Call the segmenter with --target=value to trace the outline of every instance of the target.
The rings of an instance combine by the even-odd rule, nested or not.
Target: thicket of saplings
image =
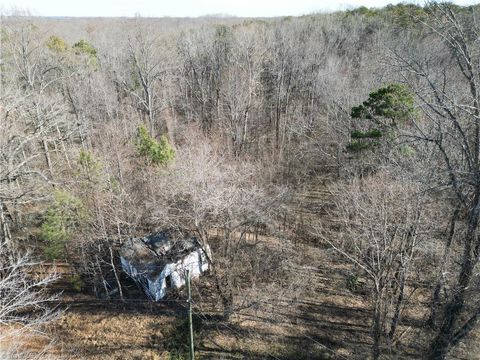
[[[291,263],[303,261],[291,243],[326,244],[356,269],[346,284],[353,292],[362,278],[368,288],[365,301],[371,309],[372,358],[388,357],[396,351],[404,312],[417,301],[414,292],[420,286],[430,294],[428,320],[421,328],[424,358],[443,359],[473,334],[479,315],[480,122],[480,50],[477,6],[464,7],[430,2],[425,6],[401,5],[326,14],[258,20],[234,18],[164,19],[71,19],[67,21],[15,15],[1,18],[0,189],[0,325],[27,328],[50,321],[47,286],[54,278],[34,278],[28,270],[42,261],[67,261],[73,269],[72,287],[99,297],[124,296],[116,252],[125,238],[167,228],[192,231],[203,247],[211,245],[210,274],[226,319],[236,311],[238,304],[268,296],[277,297],[294,290]],[[298,226],[294,199],[304,186],[320,178],[333,196],[333,204],[325,214],[315,214]],[[270,284],[266,295],[256,283]],[[277,240],[268,245],[258,235]],[[326,226],[325,217],[337,224]]]

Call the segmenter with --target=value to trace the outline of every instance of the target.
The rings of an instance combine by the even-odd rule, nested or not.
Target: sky
[[[0,11],[8,13],[14,8],[20,10],[29,10],[31,15],[42,16],[111,17],[129,17],[139,15],[143,17],[195,17],[207,15],[230,15],[242,17],[250,17],[295,16],[321,11],[345,10],[360,6],[375,7],[381,7],[391,3],[396,3],[400,1],[376,0],[286,0],[0,0]],[[455,0],[452,2],[462,5],[468,5],[480,2],[480,0]],[[407,1],[415,3],[424,3],[419,1]]]

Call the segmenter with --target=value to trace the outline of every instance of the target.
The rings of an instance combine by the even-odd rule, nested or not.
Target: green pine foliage
[[[68,50],[68,45],[64,40],[57,36],[53,35],[51,35],[46,44],[49,49],[54,52],[60,53],[65,52]]]
[[[53,203],[49,206],[43,223],[41,229],[41,238],[45,243],[43,250],[45,258],[52,260],[66,258],[66,247],[72,235],[73,231],[79,227],[85,220],[85,211],[80,200],[74,196],[63,190],[55,191]]]
[[[348,143],[346,147],[348,151],[357,152],[363,150],[370,149],[381,144],[377,141],[373,142],[367,141],[360,141],[356,140],[349,143]]]
[[[99,177],[102,166],[100,162],[101,161],[96,160],[91,152],[87,151],[88,150],[81,149],[79,155],[78,162],[81,167],[83,172],[89,176],[87,177]]]
[[[407,123],[411,119],[416,117],[415,102],[414,96],[408,88],[401,84],[390,84],[370,93],[368,99],[360,105],[352,107],[351,112],[352,119],[363,121],[361,127],[375,126],[364,131],[354,130],[350,133],[352,141],[347,145],[347,150],[356,152],[374,147],[380,145],[379,139],[387,134],[387,131],[391,131],[401,124]]]
[[[140,125],[138,129],[137,148],[138,153],[142,156],[147,158],[151,162],[155,164],[162,165],[166,165],[175,159],[175,151],[169,142],[166,136],[164,135],[161,136],[160,141],[158,141],[149,134],[145,126]]]
[[[85,41],[86,40],[81,39],[76,43],[72,46],[72,48],[77,55],[84,54],[89,56],[93,58],[97,58],[97,51],[92,45]]]
[[[72,49],[75,54],[81,58],[85,58],[88,64],[92,70],[99,70],[99,60],[97,56],[97,50],[89,43],[82,39],[80,40],[72,46]]]
[[[381,10],[373,8],[368,8],[364,6],[362,6],[351,10],[349,10],[345,13],[350,16],[357,15],[363,16],[370,17],[378,16]]]
[[[80,292],[85,288],[85,284],[81,277],[77,274],[75,274],[71,276],[68,278],[70,284],[74,291],[79,292]]]
[[[405,122],[415,114],[414,103],[414,96],[408,89],[408,88],[401,84],[391,84],[369,94],[369,98],[360,105],[356,106],[351,109],[351,117],[355,119],[362,119],[376,120],[379,118],[391,120],[394,126],[399,123]]]
[[[377,19],[381,21],[392,23],[405,27],[411,28],[419,23],[420,20],[424,20],[429,10],[429,6],[424,7],[413,4],[400,3],[395,5],[388,5],[382,8],[368,8],[364,6],[359,7],[352,10],[349,10],[344,13],[347,18],[355,16],[366,18]]]
[[[358,275],[354,273],[350,273],[346,278],[346,288],[353,293],[354,293],[358,290],[359,284],[359,277]]]

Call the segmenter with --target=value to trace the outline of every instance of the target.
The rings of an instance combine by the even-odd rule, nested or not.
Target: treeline
[[[168,227],[193,231],[203,246],[213,244],[209,260],[226,318],[233,312],[240,296],[253,302],[260,295],[258,289],[246,291],[251,283],[275,281],[280,296],[292,286],[287,250],[246,246],[248,234],[273,234],[289,243],[287,233],[275,234],[278,222],[296,214],[288,204],[296,189],[319,174],[331,174],[335,180],[331,190],[338,195],[329,214],[343,224],[327,231],[320,215],[307,232],[318,241],[325,241],[355,266],[371,287],[373,355],[377,359],[386,348],[395,351],[403,312],[412,304],[412,282],[427,282],[432,293],[429,320],[421,334],[430,340],[429,359],[440,359],[470,334],[478,319],[478,280],[480,199],[479,58],[477,6],[465,7],[433,3],[424,6],[404,5],[275,19],[196,19],[52,20],[17,16],[3,17],[1,27],[0,190],[0,259],[6,264],[22,252],[32,252],[36,258],[69,260],[77,272],[76,285],[108,298],[114,280],[123,297],[116,270],[115,251],[125,237]]]

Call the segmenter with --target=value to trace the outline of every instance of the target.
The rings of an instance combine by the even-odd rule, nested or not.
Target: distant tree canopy
[[[70,47],[70,45],[63,39],[55,35],[51,35],[45,43],[46,46],[49,50],[57,55],[66,56],[67,62],[71,68],[73,65],[74,55],[78,56],[78,57],[87,59],[88,64],[94,68],[97,68],[99,64],[97,54],[97,49],[92,45],[84,40],[80,40]]]
[[[346,16],[353,16],[376,17],[386,17],[390,19],[394,19],[398,23],[408,24],[413,22],[417,19],[426,15],[427,7],[423,7],[413,4],[399,4],[395,5],[388,5],[383,8],[368,8],[364,6],[359,7],[352,10],[346,11]]]
[[[141,125],[138,129],[137,148],[139,155],[146,157],[150,161],[155,164],[166,165],[170,162],[175,158],[175,151],[169,142],[166,136],[164,135],[161,136],[160,141],[158,141],[151,136],[145,126]]]
[[[373,127],[367,126],[366,130],[354,130],[350,133],[353,141],[348,144],[347,148],[354,151],[361,150],[372,146],[378,144],[378,139],[385,135],[387,129],[395,128],[398,125],[406,122],[413,116],[415,116],[414,97],[407,87],[401,84],[391,84],[370,93],[368,99],[360,105],[352,107],[351,114],[352,119],[363,120],[368,120],[373,123]]]
[[[428,13],[433,11],[437,8],[431,3],[427,2],[425,6],[421,6],[414,4],[401,3],[394,5],[390,4],[382,8],[370,7],[362,6],[345,12],[346,16],[352,16],[356,15],[359,16],[372,17],[381,16],[390,18],[402,23],[412,22],[418,19],[424,19]],[[460,13],[469,11],[478,6],[478,5],[465,6],[465,7],[453,4],[448,4],[455,12]]]

